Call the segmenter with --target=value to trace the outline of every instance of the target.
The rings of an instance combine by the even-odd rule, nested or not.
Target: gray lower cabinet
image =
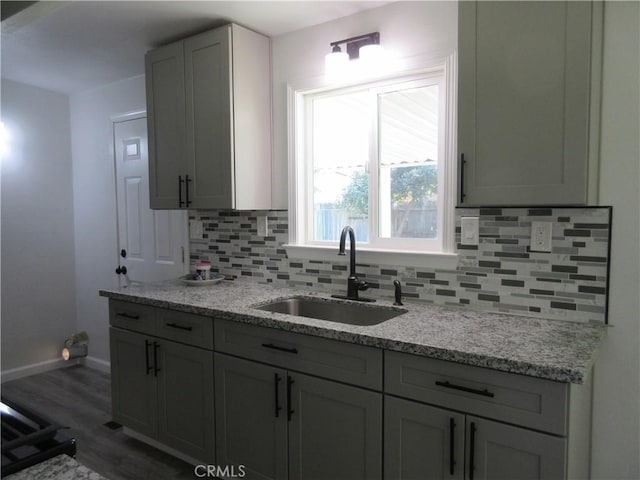
[[[243,466],[247,479],[287,479],[287,429],[286,412],[284,408],[286,391],[286,374],[285,370],[216,353],[215,355],[216,457],[219,465]]]
[[[591,384],[573,385],[407,354],[387,351],[385,355],[385,480],[429,479],[510,480],[533,479],[544,480],[589,478]]]
[[[158,437],[159,441],[184,453],[195,459],[214,463],[214,421],[213,356],[212,352],[170,341],[163,340],[158,342],[158,352],[157,359],[159,371],[157,375],[158,415]]]
[[[112,396],[112,416],[115,421],[139,433],[154,439],[195,459],[212,463],[214,459],[213,430],[214,426],[213,409],[213,352],[152,336],[111,327],[110,332]]]
[[[469,478],[475,480],[562,479],[567,478],[565,457],[566,447],[566,439],[471,416],[467,416],[466,425],[468,442],[467,469]]]
[[[348,480],[381,479],[382,464],[382,394],[288,370],[216,353],[215,357],[217,446],[218,464],[243,466],[248,479],[283,479],[306,480],[343,479]]]
[[[456,412],[386,395],[385,399],[384,416],[384,455],[385,459],[384,476],[386,480],[398,479],[409,480],[448,479],[464,479],[464,459],[465,415]]]
[[[380,479],[382,474],[382,394],[301,374],[289,373],[288,380],[292,382],[289,409],[291,413],[289,429],[289,472],[291,480],[313,480],[336,479],[351,480]]]
[[[199,461],[229,469],[253,480],[420,480],[477,480],[564,479],[589,478],[591,385],[568,384],[460,364],[274,329],[126,302],[110,300],[110,325],[113,420]]]
[[[112,397],[112,419],[142,434],[153,438],[157,437],[157,382],[155,377],[148,371],[149,359],[148,341],[145,335],[110,327],[110,336],[111,377]]]
[[[407,400],[385,396],[385,480],[471,479],[476,480],[566,479],[565,457],[566,439],[460,413]]]

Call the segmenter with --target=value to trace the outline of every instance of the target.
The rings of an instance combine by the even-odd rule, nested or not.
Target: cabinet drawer
[[[110,325],[132,331],[153,335],[156,333],[155,315],[155,311],[154,307],[123,301],[113,299],[109,301],[109,311]]]
[[[382,390],[382,351],[375,348],[268,328],[227,321],[216,321],[214,326],[215,334],[215,347],[217,351],[258,361],[347,383],[377,390]]]
[[[156,310],[157,332],[157,336],[189,345],[195,346],[211,350],[213,349],[213,319],[210,317],[158,308]]]
[[[398,352],[386,351],[385,356],[385,392],[427,403],[499,420],[565,436],[567,432],[568,385],[563,383],[438,360]]]

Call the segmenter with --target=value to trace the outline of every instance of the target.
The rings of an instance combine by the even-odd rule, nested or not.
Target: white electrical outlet
[[[190,238],[195,239],[201,239],[203,235],[203,223],[202,221],[194,220],[189,220],[189,226]]]
[[[530,250],[536,252],[551,252],[552,236],[552,222],[532,222],[531,241]]]
[[[267,236],[268,232],[268,227],[267,216],[265,215],[258,215],[257,218],[257,235],[260,236]]]
[[[461,245],[479,245],[479,217],[461,217]]]

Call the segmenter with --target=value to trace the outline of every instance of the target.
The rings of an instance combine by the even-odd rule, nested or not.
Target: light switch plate
[[[552,222],[536,222],[532,222],[530,250],[536,252],[551,252],[552,236]]]
[[[461,245],[479,245],[479,217],[461,217]]]
[[[257,235],[260,236],[267,236],[268,227],[267,216],[265,215],[258,215],[257,218]]]
[[[198,220],[189,220],[189,226],[190,238],[195,239],[201,239],[203,235],[203,222]]]

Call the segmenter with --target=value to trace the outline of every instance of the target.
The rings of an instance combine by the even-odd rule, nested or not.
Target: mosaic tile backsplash
[[[429,303],[571,321],[606,323],[611,208],[607,207],[555,208],[519,208],[456,208],[456,244],[458,263],[456,270],[446,270],[357,263],[357,272],[371,287],[365,295],[376,298],[393,298],[393,280],[401,280],[404,298]],[[345,294],[348,265],[327,260],[320,261],[289,259],[283,246],[288,242],[288,211],[255,212],[215,211],[190,211],[190,219],[203,221],[203,238],[191,238],[191,263],[201,260],[211,260],[213,271],[234,279],[241,277],[257,282]],[[531,221],[552,222],[552,252],[535,252],[530,250]],[[460,217],[479,217],[479,245],[461,245],[460,240]],[[268,216],[268,236],[257,236],[257,213]]]

